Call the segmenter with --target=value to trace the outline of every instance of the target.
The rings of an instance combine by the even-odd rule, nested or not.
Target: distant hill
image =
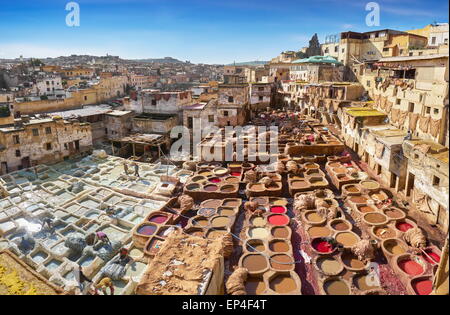
[[[140,59],[132,60],[137,62],[152,63],[184,63],[184,62],[174,58],[170,57],[167,57],[163,58],[156,58]]]
[[[229,64],[229,66],[234,66],[232,65],[241,66],[259,66],[264,65],[268,63],[268,61],[250,61],[248,62],[242,62]]]

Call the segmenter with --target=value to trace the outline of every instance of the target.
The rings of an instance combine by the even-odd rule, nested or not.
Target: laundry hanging
[[[428,131],[430,119],[430,117],[425,117],[421,116],[419,120],[419,128],[422,132],[427,133]]]
[[[391,114],[391,120],[393,123],[397,123],[399,118],[400,110],[398,109],[392,109]]]
[[[436,138],[439,134],[441,124],[441,120],[437,119],[439,120],[430,119],[429,127],[429,131],[432,137]]]
[[[414,132],[416,129],[417,123],[420,115],[416,113],[409,113],[409,129]]]
[[[399,123],[399,126],[404,126],[406,119],[408,116],[408,112],[406,111],[400,111],[398,123]]]

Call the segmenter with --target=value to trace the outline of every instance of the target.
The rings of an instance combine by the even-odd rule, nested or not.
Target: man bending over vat
[[[110,295],[114,295],[114,286],[112,281],[109,277],[105,277],[96,285],[95,286],[95,295],[98,295],[98,290],[100,289],[103,293],[104,295],[108,295],[107,292],[107,288],[111,289],[110,290]]]

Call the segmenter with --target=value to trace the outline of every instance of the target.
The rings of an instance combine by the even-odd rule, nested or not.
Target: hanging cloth
[[[432,136],[432,137],[436,138],[439,134],[441,124],[441,120],[438,119],[438,120],[431,119],[429,125],[430,133]]]
[[[421,116],[419,120],[419,128],[422,132],[427,133],[428,131],[430,119],[430,117],[425,117]]]
[[[419,114],[415,113],[409,113],[409,129],[414,132],[416,130],[417,122],[419,118]]]

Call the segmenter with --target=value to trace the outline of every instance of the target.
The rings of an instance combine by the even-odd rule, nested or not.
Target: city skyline
[[[382,29],[406,30],[424,26],[434,22],[448,22],[448,1],[394,1],[390,0],[376,1],[380,6],[380,26],[367,26],[365,20],[368,13],[364,8],[369,1],[353,1],[342,6],[342,1],[322,0],[311,2],[287,0],[283,6],[266,1],[245,0],[224,2],[203,0],[173,1],[152,0],[148,1],[136,0],[129,1],[115,0],[76,1],[80,7],[80,27],[68,27],[65,22],[68,12],[64,8],[69,1],[59,0],[49,0],[38,3],[23,1],[2,4],[0,11],[0,29],[2,33],[0,44],[0,58],[34,57],[39,58],[73,55],[117,55],[124,59],[162,58],[168,56],[184,61],[188,60],[194,63],[225,64],[257,60],[266,61],[283,50],[298,50],[306,45],[315,32],[322,43],[327,35],[350,30],[360,32]]]

